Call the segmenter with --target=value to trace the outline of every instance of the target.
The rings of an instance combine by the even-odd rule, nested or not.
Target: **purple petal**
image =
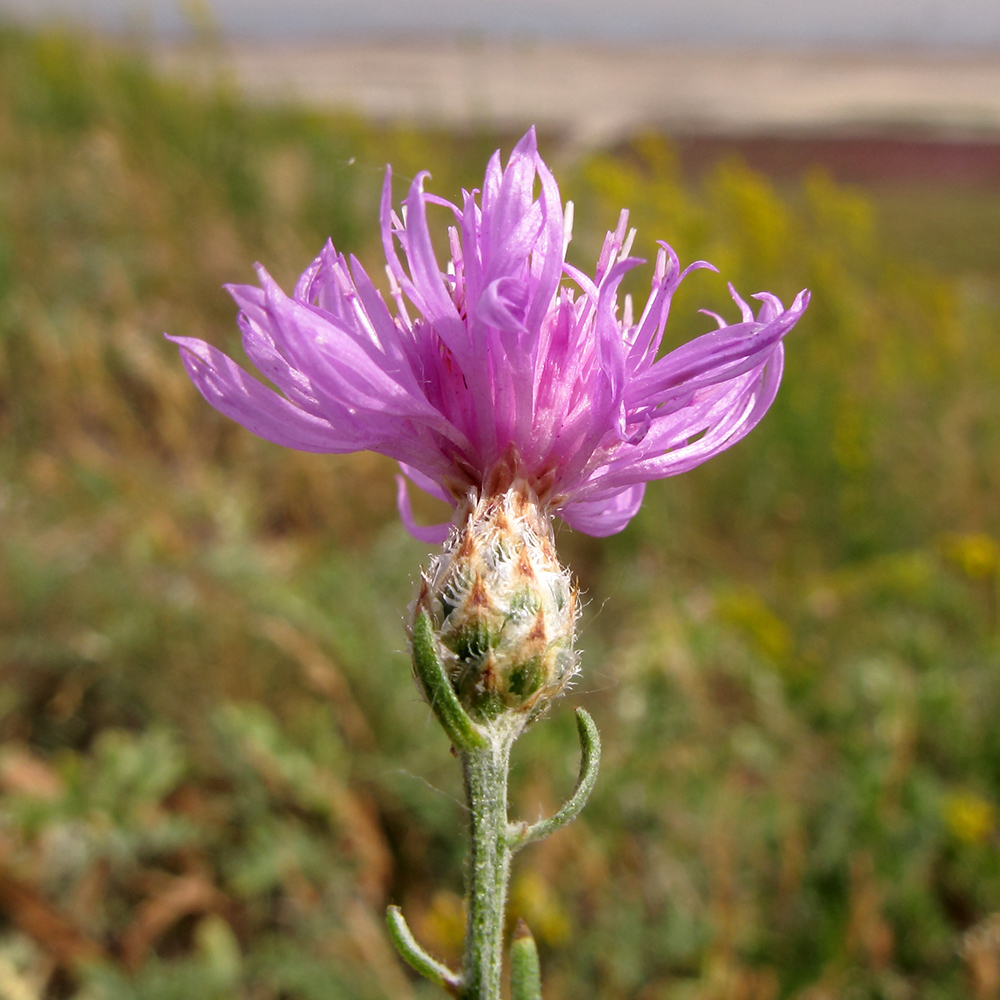
[[[455,498],[441,485],[418,469],[405,463],[399,462],[402,473],[421,490],[438,499],[453,506],[455,505]]]
[[[606,537],[621,531],[635,515],[641,505],[645,490],[645,482],[626,487],[612,497],[592,502],[579,502],[571,503],[559,509],[558,514],[570,527],[595,537]]]
[[[345,433],[339,433],[326,421],[303,411],[253,378],[229,357],[205,342],[192,338],[164,335],[180,347],[182,360],[189,375],[205,399],[215,408],[259,436],[274,443],[302,451],[322,453],[346,453],[366,448],[365,440],[359,437],[355,428],[347,428]]]
[[[436,525],[424,526],[417,525],[414,520],[405,477],[397,474],[397,507],[404,526],[411,535],[418,540],[430,544],[441,545],[447,538],[452,526],[450,522]]]

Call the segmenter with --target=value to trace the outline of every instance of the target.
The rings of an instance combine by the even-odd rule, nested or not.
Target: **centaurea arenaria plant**
[[[584,759],[577,791],[556,817],[528,826],[507,821],[506,778],[511,743],[575,673],[576,588],[556,557],[551,518],[556,515],[573,528],[598,537],[621,531],[636,514],[647,482],[687,471],[737,442],[758,423],[775,397],[782,373],[783,340],[808,305],[803,291],[787,310],[775,296],[762,292],[757,314],[731,289],[741,319],[733,325],[714,315],[718,328],[660,356],[672,294],[691,269],[712,267],[701,260],[682,270],[673,249],[660,242],[649,297],[639,317],[617,293],[625,274],[637,265],[625,211],[605,240],[593,278],[566,263],[573,205],[563,207],[555,180],[539,155],[533,128],[516,145],[504,170],[498,150],[488,163],[482,191],[463,192],[460,206],[424,192],[425,172],[414,179],[399,214],[392,207],[391,172],[386,171],[380,223],[392,310],[358,261],[337,252],[329,241],[288,297],[259,265],[259,286],[232,285],[247,358],[279,391],[269,388],[203,340],[175,337],[191,379],[211,404],[266,440],[304,451],[338,453],[371,450],[396,459],[407,480],[453,507],[452,521],[427,528],[414,524],[404,478],[399,476],[398,505],[407,530],[425,542],[445,544],[423,575],[409,630],[417,682],[464,763],[471,819],[467,941],[464,967],[455,973],[421,951],[396,908],[390,908],[389,928],[402,954],[417,970],[462,999],[495,1000],[499,995],[507,873],[513,851],[569,822],[582,807],[596,776],[599,742],[592,720],[580,709],[578,720]],[[537,958],[529,934],[520,932],[511,947],[513,1000],[538,997]],[[434,251],[428,221],[429,205],[450,213],[450,260],[443,270]]]

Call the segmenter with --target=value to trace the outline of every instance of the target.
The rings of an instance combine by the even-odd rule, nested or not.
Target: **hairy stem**
[[[461,753],[470,818],[470,855],[467,879],[467,928],[460,1000],[499,1000],[502,963],[505,908],[511,856],[507,834],[507,785],[511,739],[501,738],[485,747]]]

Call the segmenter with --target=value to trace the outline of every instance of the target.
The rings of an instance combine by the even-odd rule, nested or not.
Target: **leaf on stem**
[[[486,747],[487,740],[463,708],[453,688],[437,652],[435,636],[429,616],[422,610],[416,617],[413,627],[411,643],[413,666],[421,684],[426,698],[455,747],[461,750],[469,751]]]
[[[399,907],[391,904],[387,910],[386,920],[391,939],[403,959],[416,971],[425,978],[440,986],[453,995],[458,996],[461,986],[461,977],[450,969],[427,954],[415,939]]]
[[[510,951],[511,971],[511,1000],[541,1000],[540,966],[537,948],[533,936],[523,919],[519,919],[514,933]]]
[[[508,824],[508,844],[513,852],[528,844],[545,838],[575,819],[585,805],[595,785],[599,768],[601,749],[600,735],[592,718],[583,708],[577,708],[576,713],[578,733],[582,754],[579,776],[573,794],[556,814],[529,826],[523,823]]]

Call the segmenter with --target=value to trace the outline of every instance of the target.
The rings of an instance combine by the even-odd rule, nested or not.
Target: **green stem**
[[[577,723],[582,752],[580,773],[574,794],[554,816],[531,825],[507,822],[507,786],[511,745],[522,727],[495,727],[487,734],[470,720],[460,705],[456,712],[445,696],[435,701],[434,706],[453,739],[463,766],[470,827],[470,854],[467,878],[467,923],[464,963],[460,976],[427,954],[415,940],[398,908],[390,905],[387,915],[389,932],[401,956],[420,974],[462,1000],[500,1000],[506,900],[512,854],[525,845],[544,838],[573,820],[583,807],[596,781],[601,751],[600,738],[592,718],[582,709],[577,709]],[[537,950],[526,926],[516,932],[511,954],[512,1000],[541,1000]],[[415,628],[414,659],[426,690],[435,690],[443,674],[436,656],[417,654],[417,642],[421,632]]]
[[[462,758],[470,820],[470,855],[467,889],[467,929],[460,1000],[499,1000],[503,950],[504,921],[511,854],[507,836],[507,783],[512,737],[498,737],[483,748],[462,752]]]

